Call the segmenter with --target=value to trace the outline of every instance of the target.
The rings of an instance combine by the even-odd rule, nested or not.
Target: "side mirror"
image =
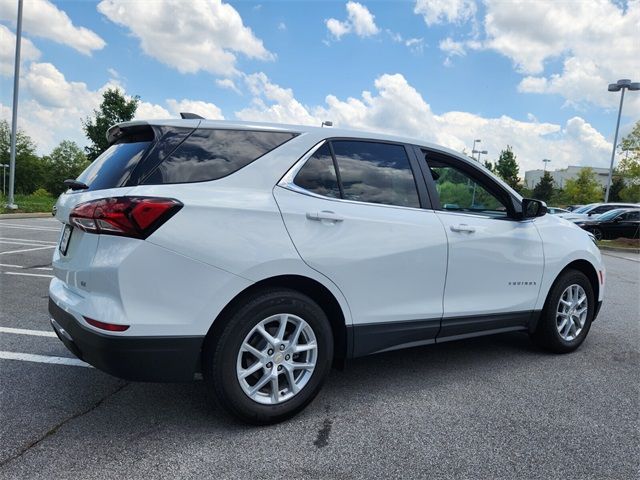
[[[532,218],[544,216],[547,212],[547,207],[545,202],[538,200],[526,198],[522,200],[522,219]]]

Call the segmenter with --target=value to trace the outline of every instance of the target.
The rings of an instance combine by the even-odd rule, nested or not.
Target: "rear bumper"
[[[195,373],[200,371],[201,350],[204,337],[131,337],[101,334],[85,327],[72,315],[61,308],[50,297],[49,302],[49,310],[52,326],[58,337],[72,353],[82,360],[107,373],[131,381],[171,382],[192,381]]]

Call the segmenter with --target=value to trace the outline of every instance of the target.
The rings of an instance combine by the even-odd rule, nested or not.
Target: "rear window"
[[[294,183],[300,187],[319,195],[335,198],[340,198],[340,190],[338,184],[336,172],[329,145],[325,143],[309,159],[295,177]]]
[[[212,129],[199,129],[192,134],[168,157],[161,162],[142,183],[147,184],[162,184],[196,182],[215,180],[233,173],[294,137],[295,133]]]
[[[90,190],[98,190],[112,188],[122,186],[126,182],[134,168],[143,156],[152,142],[150,141],[128,141],[124,140],[119,143],[112,145],[87,167],[80,175],[77,180],[87,185]]]

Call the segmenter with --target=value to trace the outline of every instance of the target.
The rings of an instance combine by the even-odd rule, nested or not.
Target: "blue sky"
[[[541,158],[551,158],[557,168],[572,164],[606,166],[613,135],[618,97],[606,91],[607,83],[627,76],[640,81],[640,56],[636,55],[640,1],[614,2],[603,0],[576,2],[506,2],[466,0],[368,1],[281,1],[243,2],[147,0],[143,2],[25,0],[25,9],[20,124],[37,142],[42,154],[67,137],[83,143],[80,119],[96,107],[103,89],[116,85],[129,95],[140,95],[142,102],[138,115],[147,118],[173,116],[186,107],[213,118],[315,123],[326,118],[343,127],[386,131],[422,138],[460,150],[470,147],[474,138],[481,138],[492,159],[508,143],[513,145],[524,169],[541,167]],[[0,0],[0,116],[10,118],[15,0]],[[623,133],[640,117],[640,94],[625,103]]]

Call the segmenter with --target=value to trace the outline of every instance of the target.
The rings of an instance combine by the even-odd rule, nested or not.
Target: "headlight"
[[[591,233],[590,232],[586,232],[589,237],[594,244],[597,245],[597,241],[595,236]]]

